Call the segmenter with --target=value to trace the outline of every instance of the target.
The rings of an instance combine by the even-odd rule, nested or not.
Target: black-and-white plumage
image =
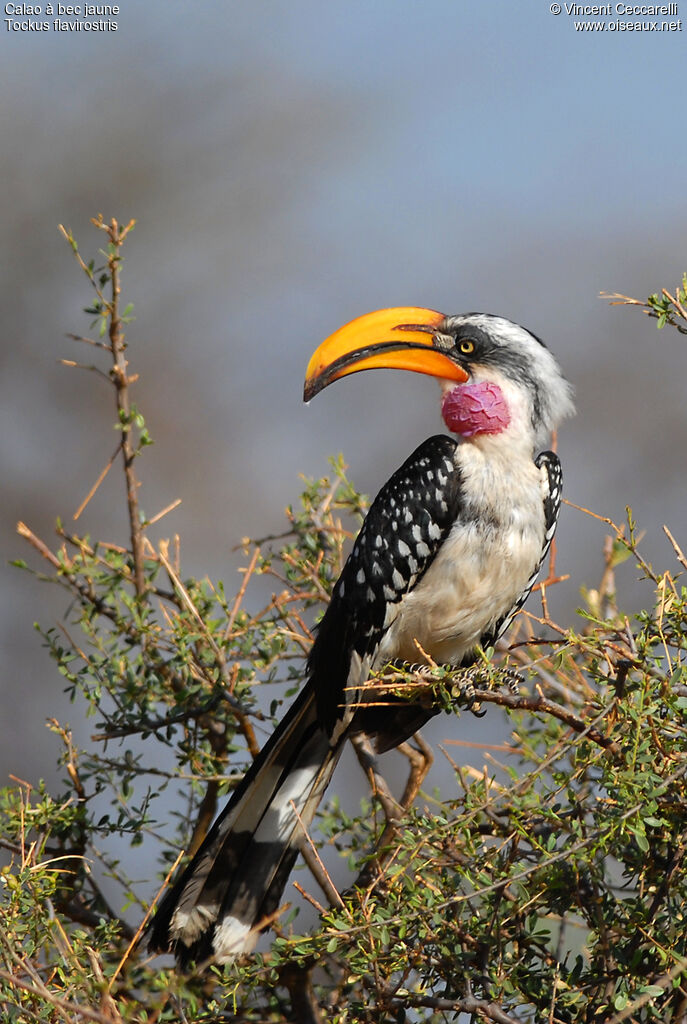
[[[440,379],[445,423],[463,439],[440,435],[427,439],[392,476],[372,504],[321,621],[307,665],[303,690],[252,766],[187,868],[165,897],[150,928],[150,947],[175,952],[181,963],[228,960],[251,949],[268,918],[278,909],[304,827],[310,823],[347,738],[360,730],[374,736],[378,750],[386,750],[405,739],[427,720],[428,713],[405,701],[384,709],[364,707],[364,687],[369,675],[391,660],[418,662],[421,649],[441,664],[470,665],[479,647],[494,644],[528,596],[554,536],[561,497],[561,464],[553,452],[533,453],[560,420],[572,411],[571,392],[550,352],[536,336],[506,319],[482,314],[445,317],[427,310],[410,309],[369,314],[333,335],[316,353],[308,370],[306,390],[310,395],[346,373],[383,364],[431,373]],[[388,333],[370,340],[371,331]]]

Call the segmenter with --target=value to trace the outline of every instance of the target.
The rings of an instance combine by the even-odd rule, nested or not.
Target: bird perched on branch
[[[423,442],[384,485],[371,506],[322,619],[307,663],[302,691],[233,794],[198,851],[163,900],[149,929],[150,949],[174,952],[181,964],[228,961],[252,949],[265,923],[278,907],[304,831],[313,818],[347,738],[362,731],[373,737],[378,751],[389,750],[413,734],[433,713],[406,700],[389,707],[365,707],[364,687],[369,676],[391,660],[418,662],[418,644],[436,663],[470,666],[480,648],[495,643],[529,594],[554,535],[561,498],[561,463],[552,451],[534,455],[561,419],[573,412],[571,390],[549,349],[533,333],[502,317],[477,313],[449,316],[424,308],[404,307],[369,313],[339,329],[317,348],[307,368],[304,399],[309,400],[331,383],[351,373],[378,367],[400,368],[434,376],[440,383],[442,416],[451,436],[436,435]]]

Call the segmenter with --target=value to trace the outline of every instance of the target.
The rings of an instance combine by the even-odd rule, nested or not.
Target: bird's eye
[[[462,355],[472,355],[475,350],[475,342],[471,340],[467,339],[462,339],[459,344],[459,349]]]

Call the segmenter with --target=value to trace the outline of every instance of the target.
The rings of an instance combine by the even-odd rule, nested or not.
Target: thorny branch
[[[458,999],[453,999],[424,996],[415,996],[411,994],[395,1000],[391,1004],[391,1008],[397,1011],[408,1006],[422,1008],[429,1008],[436,1011],[446,1013],[468,1013],[499,1024],[520,1024],[515,1018],[506,1013],[496,1003],[470,996]]]
[[[674,327],[682,334],[687,335],[687,282],[687,273],[683,277],[681,286],[676,286],[673,294],[665,287],[661,289],[661,295],[653,294],[646,300],[641,300],[617,293],[600,292],[600,297],[609,300],[611,306],[622,305],[627,305],[640,308],[646,315],[658,321],[657,325],[659,329],[668,324]]]
[[[617,743],[570,710],[540,694],[530,696],[470,686],[467,697],[461,684],[461,675],[465,670],[456,670],[434,681],[424,674],[388,672],[371,680],[365,691],[365,706],[384,706],[391,703],[388,698],[401,696],[431,708],[436,698],[444,702],[447,698],[456,702],[457,707],[466,706],[470,708],[484,704],[493,704],[517,711],[527,711],[549,715],[566,724],[578,734],[583,734],[618,758],[620,753]]]
[[[136,593],[140,600],[144,597],[146,589],[143,560],[143,537],[138,494],[139,485],[134,468],[134,461],[137,454],[132,441],[133,420],[130,387],[137,379],[137,375],[129,375],[123,322],[120,310],[120,296],[121,248],[127,236],[136,224],[134,220],[122,227],[114,217],[108,224],[99,216],[91,220],[94,225],[106,234],[109,243],[105,254],[107,271],[98,280],[92,264],[86,264],[71,233],[60,224],[60,230],[71,246],[77,261],[93,285],[97,298],[93,312],[98,315],[106,326],[112,363],[110,374],[115,389],[118,423],[121,430],[121,443],[119,447],[122,452],[126,485],[134,581]],[[80,513],[101,482],[109,468],[108,464],[79,510]],[[111,294],[107,297],[102,288],[109,281]]]
[[[417,747],[406,741],[396,749],[409,760],[409,772],[400,801],[395,800],[388,784],[382,775],[370,742],[363,734],[354,737],[352,742],[361,767],[369,780],[372,793],[379,799],[385,814],[386,823],[377,843],[374,856],[370,856],[354,883],[354,888],[365,888],[382,873],[386,862],[392,854],[391,848],[395,836],[402,824],[403,818],[414,802],[433,762],[432,750],[418,734],[414,737]]]

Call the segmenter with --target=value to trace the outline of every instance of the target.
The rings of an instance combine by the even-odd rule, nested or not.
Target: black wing
[[[562,493],[562,470],[560,461],[555,452],[545,451],[536,456],[535,463],[539,468],[546,466],[549,484],[548,494],[544,501],[546,532],[545,542],[542,554],[542,563],[545,558],[556,530],[561,503]]]
[[[373,652],[395,616],[396,606],[427,570],[456,519],[461,500],[461,478],[454,462],[456,442],[444,435],[436,435],[423,443],[390,478],[373,502],[334,590],[330,604],[320,623],[308,663],[308,670],[316,689],[319,716],[331,732],[340,716],[353,652],[362,657]]]

